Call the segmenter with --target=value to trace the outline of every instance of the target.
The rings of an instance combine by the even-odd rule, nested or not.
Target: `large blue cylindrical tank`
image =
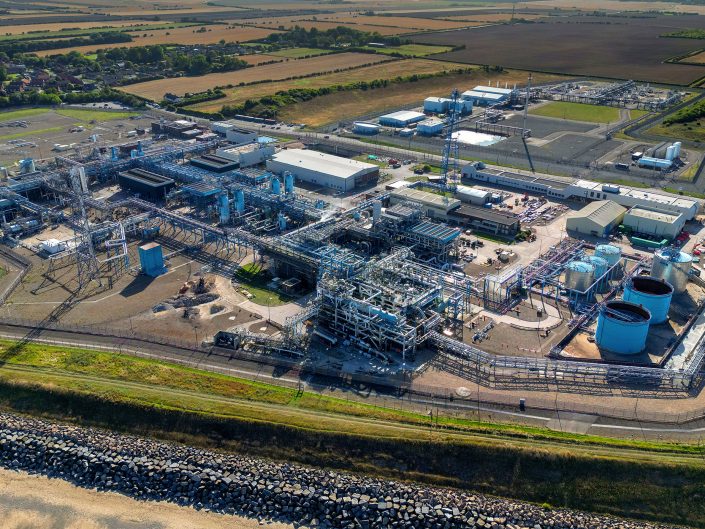
[[[625,355],[632,355],[639,354],[644,350],[649,329],[651,314],[647,309],[639,305],[625,301],[614,300],[606,303],[599,313],[595,335],[596,344],[602,349],[615,353]]]
[[[609,267],[607,260],[602,257],[595,255],[588,255],[583,260],[590,264],[594,267],[594,276],[595,280],[601,278],[607,271]]]
[[[235,208],[238,213],[240,213],[244,212],[245,208],[245,202],[244,193],[242,190],[238,190],[235,195]]]
[[[635,276],[629,280],[624,290],[623,299],[636,304],[641,305],[650,311],[651,315],[651,324],[660,324],[667,320],[669,310],[674,290],[673,286],[665,280],[649,276]]]
[[[621,257],[621,249],[617,246],[606,244],[596,246],[594,255],[601,258],[605,259],[610,267],[611,267],[619,261]]]
[[[285,192],[286,194],[290,194],[294,193],[294,176],[292,173],[288,172],[285,175]]]
[[[280,180],[276,177],[275,176],[272,180],[272,190],[273,194],[278,195],[282,194],[281,193],[281,184]]]

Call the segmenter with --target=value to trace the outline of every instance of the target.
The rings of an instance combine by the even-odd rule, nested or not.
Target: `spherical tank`
[[[635,276],[629,280],[626,286],[622,297],[624,301],[632,302],[645,308],[651,313],[651,324],[659,324],[665,322],[668,316],[668,312],[674,291],[673,286],[664,280],[648,276]]]
[[[593,265],[582,261],[572,261],[566,265],[565,272],[565,288],[581,292],[587,290],[593,282],[595,269]]]
[[[609,267],[607,260],[602,257],[595,255],[589,255],[591,256],[586,256],[583,260],[587,263],[591,264],[594,268],[594,278],[598,279],[604,275],[607,271]]]
[[[675,293],[680,293],[686,290],[692,265],[692,256],[675,248],[664,248],[655,253],[652,265],[651,274],[655,278],[665,280],[673,286]]]
[[[621,249],[616,246],[608,244],[597,245],[594,255],[601,258],[605,259],[610,267],[617,263],[621,257]]]
[[[615,353],[625,355],[633,355],[638,354],[644,350],[649,329],[651,315],[647,308],[626,301],[614,300],[606,303],[598,315],[597,328],[595,334],[595,342],[602,349]]]

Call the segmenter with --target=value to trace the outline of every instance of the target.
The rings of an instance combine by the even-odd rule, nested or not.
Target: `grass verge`
[[[64,127],[53,127],[49,128],[36,130],[22,129],[22,132],[12,134],[4,135],[0,135],[0,140],[9,140],[22,138],[28,136],[35,136],[57,132],[64,130]]]
[[[530,114],[546,117],[557,118],[567,120],[595,123],[611,123],[619,120],[619,109],[611,107],[600,106],[580,103],[564,102],[559,101],[546,104],[538,108],[529,111]]]
[[[64,108],[56,110],[56,114],[86,122],[95,121],[101,122],[114,120],[125,119],[138,115],[137,113],[133,112],[109,111],[82,109]]]
[[[308,393],[299,394],[291,390],[157,362],[80,349],[29,344],[19,349],[3,342],[0,372],[0,406],[9,410],[222,449],[246,452],[279,459],[451,486],[560,506],[696,526],[705,525],[705,516],[700,497],[705,471],[701,447],[694,445],[638,442],[559,433],[535,428],[479,423],[468,420],[441,418],[432,422],[425,414],[385,408]]]

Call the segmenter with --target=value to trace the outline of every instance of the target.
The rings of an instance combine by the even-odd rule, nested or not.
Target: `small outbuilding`
[[[621,223],[627,210],[622,206],[610,200],[593,201],[578,211],[568,214],[566,224],[567,231],[580,234],[601,237],[605,237],[617,226]]]

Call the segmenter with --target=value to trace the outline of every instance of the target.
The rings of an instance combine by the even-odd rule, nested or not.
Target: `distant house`
[[[29,88],[30,84],[29,79],[25,78],[18,78],[13,80],[6,86],[6,90],[8,94],[15,93],[21,93],[25,91]]]
[[[4,67],[8,74],[24,74],[27,69],[26,65],[19,63],[9,63],[4,65]]]
[[[163,98],[166,102],[172,103],[176,103],[180,102],[182,98],[174,94],[170,93],[166,93]]]
[[[48,73],[43,71],[40,71],[33,75],[28,85],[35,88],[44,88],[51,84],[51,77]]]

